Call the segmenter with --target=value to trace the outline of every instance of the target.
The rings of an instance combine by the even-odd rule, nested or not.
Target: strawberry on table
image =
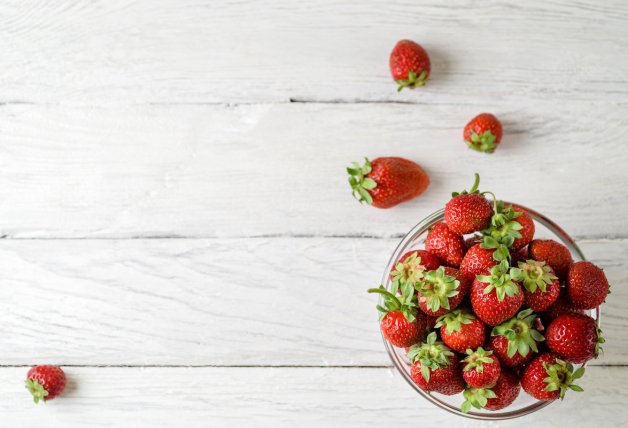
[[[503,131],[501,123],[493,114],[487,113],[482,113],[475,117],[465,126],[463,136],[465,141],[469,147],[477,151],[487,153],[493,153],[497,147],[501,142]]]
[[[529,257],[535,260],[544,262],[553,269],[555,273],[559,278],[564,279],[567,273],[569,267],[573,262],[573,261],[570,251],[562,244],[550,239],[545,240],[539,239],[535,239],[528,245],[529,253]]]
[[[566,360],[575,363],[583,363],[597,356],[601,350],[600,345],[605,342],[597,325],[594,319],[587,315],[574,313],[567,313],[559,316],[552,321],[548,327],[545,334],[546,342],[550,350]]]
[[[542,312],[552,305],[557,299],[560,293],[560,284],[557,277],[553,273],[552,269],[541,261],[529,260],[525,262],[519,262],[518,268],[514,268],[510,270],[512,278],[519,281],[523,285],[526,305],[536,312]]]
[[[603,303],[609,291],[609,283],[603,271],[598,267],[592,263],[587,261],[580,261],[572,264],[569,268],[567,275],[567,291],[569,299],[575,307],[583,309],[593,309]]]
[[[537,343],[545,340],[543,336],[536,328],[535,323],[537,316],[531,309],[526,309],[518,313],[517,316],[497,326],[493,329],[489,343],[489,347],[495,354],[503,366],[512,367],[520,366],[531,360],[538,351]]]
[[[470,191],[454,192],[450,201],[446,204],[444,213],[445,221],[450,230],[459,234],[467,234],[485,229],[489,226],[493,212],[493,208],[490,202],[479,192],[478,188],[480,179],[479,174],[476,173],[474,183]]]
[[[439,317],[434,327],[439,328],[442,341],[450,348],[461,353],[465,353],[467,349],[475,349],[483,346],[486,338],[486,328],[483,322],[466,310],[456,309]]]
[[[456,268],[444,267],[442,266],[435,270],[427,272],[423,275],[422,279],[415,284],[417,292],[418,304],[420,309],[429,316],[439,316],[456,308],[462,301],[467,294],[471,283],[469,279],[463,275]]]
[[[42,401],[49,401],[60,395],[64,391],[66,384],[66,378],[65,374],[61,368],[57,366],[47,365],[40,365],[30,369],[27,374],[26,387],[32,395],[35,405]]]
[[[410,40],[401,40],[394,47],[390,55],[390,68],[393,79],[399,84],[398,92],[405,88],[414,89],[418,87],[424,86],[429,77],[431,69],[431,63],[428,54],[424,48],[415,42]]]
[[[391,279],[398,282],[400,286],[403,285],[407,282],[414,284],[420,280],[423,276],[425,271],[435,270],[441,265],[438,257],[424,250],[413,250],[406,253],[400,258],[391,274]]]
[[[365,202],[378,208],[389,208],[422,194],[428,186],[430,181],[426,172],[417,164],[409,160],[398,157],[379,157],[370,162],[367,158],[362,166],[356,161],[347,170],[349,177],[349,182],[354,196],[361,202]]]
[[[582,388],[572,383],[583,376],[585,369],[582,367],[574,371],[572,364],[560,359],[556,354],[550,353],[546,353],[539,356],[528,365],[522,375],[521,380],[521,384],[524,390],[530,395],[538,400],[549,401],[564,397],[566,390],[570,389],[574,391],[581,392]]]
[[[436,333],[432,332],[427,337],[425,342],[411,347],[407,355],[408,358],[412,364],[411,369],[411,376],[414,382],[423,390],[438,392],[447,395],[453,395],[464,391],[464,385],[457,355],[444,345],[443,343],[436,340]]]
[[[463,394],[465,399],[460,409],[465,413],[468,413],[472,406],[479,409],[483,408],[494,411],[503,409],[513,403],[519,394],[521,388],[519,383],[519,379],[516,374],[511,371],[506,369],[502,369],[495,385],[484,388],[467,388]]]
[[[450,230],[445,223],[438,223],[431,228],[426,238],[425,245],[426,250],[438,256],[442,263],[454,267],[458,267],[462,261],[466,250],[463,236]]]
[[[478,275],[472,284],[470,295],[472,307],[476,315],[485,323],[494,326],[501,323],[515,315],[523,303],[524,295],[521,286],[516,282],[512,280],[509,274],[505,271],[501,265],[491,268],[489,275]]]
[[[493,386],[497,381],[501,372],[501,367],[498,359],[494,356],[492,351],[487,351],[480,347],[475,350],[469,349],[465,350],[467,355],[463,360],[464,364],[462,374],[464,380],[470,387],[477,388],[484,388]]]

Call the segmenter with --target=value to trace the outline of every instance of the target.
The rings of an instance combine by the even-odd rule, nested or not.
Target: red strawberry
[[[395,46],[390,55],[390,68],[393,79],[399,84],[398,92],[405,88],[415,89],[417,87],[424,86],[429,77],[431,69],[430,59],[425,49],[415,42],[408,40],[401,40]]]
[[[512,278],[519,281],[524,286],[525,303],[533,310],[537,312],[542,312],[552,305],[557,299],[560,293],[560,283],[550,267],[545,265],[545,262],[532,260],[525,262],[519,262],[519,268],[514,268],[510,271]]]
[[[548,327],[545,335],[548,347],[553,352],[557,354],[565,360],[580,364],[597,357],[600,350],[600,344],[605,342],[598,327],[595,320],[586,315],[573,313],[567,313],[559,316],[552,321]]]
[[[477,276],[472,285],[470,295],[472,307],[477,316],[485,323],[494,326],[514,316],[523,303],[524,295],[520,285],[511,279],[509,274],[503,271],[501,266],[496,266],[490,269],[490,274],[485,276],[481,275]]]
[[[493,208],[490,202],[479,192],[478,187],[480,178],[476,172],[473,186],[469,192],[465,191],[452,194],[452,199],[446,204],[444,214],[446,223],[450,230],[459,234],[466,234],[485,229],[489,226],[493,212]]]
[[[609,291],[609,283],[603,271],[598,267],[592,263],[587,261],[580,261],[572,264],[569,268],[567,276],[567,290],[569,299],[575,307],[583,309],[593,309],[603,303]]]
[[[538,400],[548,401],[563,398],[567,389],[569,389],[580,392],[583,389],[572,382],[581,377],[584,373],[584,367],[582,367],[573,372],[573,365],[560,359],[557,355],[550,353],[546,353],[539,356],[528,365],[522,375],[521,380],[521,384],[524,390],[530,395]]]
[[[510,248],[511,253],[517,252],[531,242],[534,236],[535,230],[535,226],[531,217],[527,214],[523,208],[516,206],[511,206],[505,207],[502,201],[496,202],[496,209],[491,221],[491,226],[488,231],[488,236],[484,237],[483,248],[494,248],[503,251],[502,247]]]
[[[366,158],[364,165],[354,162],[352,166],[347,168],[349,175],[349,180],[354,196],[361,202],[365,202],[379,208],[389,208],[422,194],[428,186],[430,181],[426,172],[417,164],[409,160],[398,157],[380,157],[371,162]]]
[[[450,266],[458,267],[462,261],[465,253],[464,238],[459,234],[452,232],[445,223],[438,223],[431,228],[426,238],[425,245],[426,250],[438,256],[443,263]]]
[[[425,313],[430,316],[439,316],[456,308],[462,301],[467,294],[470,286],[471,281],[456,269],[448,267],[439,267],[437,270],[426,272],[423,277],[415,286],[418,293],[418,300],[419,308]]]
[[[60,367],[48,365],[40,365],[30,369],[27,374],[26,387],[32,395],[33,399],[36,404],[40,401],[49,401],[60,395],[63,391],[66,385],[66,379],[65,374]]]
[[[481,247],[481,244],[476,244],[467,251],[460,265],[460,271],[464,274],[474,279],[478,275],[488,274],[491,268],[499,263],[493,256],[494,251],[490,249],[485,249]]]
[[[368,290],[369,293],[378,293],[383,296],[384,306],[376,306],[381,313],[380,329],[385,338],[393,345],[399,347],[403,347],[410,346],[419,342],[423,337],[425,333],[427,320],[425,315],[421,312],[417,310],[415,300],[413,285],[410,283],[405,284],[401,289],[401,295],[397,296],[397,284],[394,282],[389,292],[382,286]]]
[[[467,311],[457,309],[439,317],[434,327],[440,327],[440,333],[442,341],[450,348],[461,353],[465,353],[467,349],[475,349],[483,346],[486,338],[486,327],[479,319]]]
[[[537,316],[529,309],[518,312],[517,316],[501,324],[493,329],[489,343],[489,347],[497,357],[502,365],[508,367],[517,367],[531,360],[538,351],[537,342],[543,341],[544,337],[535,327],[535,323]]]
[[[549,325],[551,321],[560,315],[566,313],[577,313],[584,314],[585,312],[583,309],[575,308],[568,299],[566,295],[566,291],[567,290],[563,289],[554,303],[541,314],[545,325]]]
[[[529,245],[529,257],[538,261],[543,261],[552,268],[558,277],[562,279],[566,276],[569,267],[573,261],[570,251],[563,245],[553,240],[546,240],[534,239]]]
[[[413,250],[406,253],[400,258],[390,276],[393,281],[398,281],[401,286],[407,282],[414,284],[422,278],[425,271],[435,270],[441,265],[438,257],[424,250]]]
[[[482,408],[489,410],[500,410],[512,404],[519,394],[521,388],[519,384],[519,379],[516,374],[509,370],[503,369],[495,385],[488,388],[467,388],[464,393],[465,400],[460,408],[464,413],[468,413],[471,407]]]
[[[493,153],[501,141],[503,133],[502,126],[499,120],[493,115],[489,113],[482,113],[475,117],[465,126],[463,136],[469,147],[477,151],[488,153]]]
[[[498,359],[492,355],[492,351],[487,351],[480,347],[477,350],[467,349],[466,354],[468,355],[462,360],[465,363],[462,374],[463,378],[470,387],[477,388],[484,388],[493,386],[497,381],[501,372],[501,367]]]
[[[411,376],[414,382],[423,390],[438,392],[447,395],[453,395],[464,391],[464,383],[461,374],[458,357],[448,348],[440,342],[436,342],[436,333],[433,332],[428,335],[426,342],[413,346],[408,353],[408,358],[412,364],[411,369]]]

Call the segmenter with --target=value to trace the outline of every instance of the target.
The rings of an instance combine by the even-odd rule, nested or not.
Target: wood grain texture
[[[623,103],[627,102],[628,48],[628,5],[620,0],[566,2],[535,0],[520,5],[509,1],[471,2],[465,0],[408,2],[316,0],[305,5],[291,1],[251,1],[145,0],[131,2],[120,0],[42,2],[38,0],[10,0],[0,4],[0,79],[2,83],[0,102],[68,103],[86,105],[104,104],[233,102],[307,100],[374,101],[389,100],[436,104],[511,105],[525,99],[548,103],[592,100]],[[432,56],[433,70],[429,86],[421,92],[397,94],[388,69],[388,56],[397,39],[412,38],[423,43]]]
[[[441,410],[419,396],[391,369],[251,368],[65,368],[71,381],[68,393],[57,400],[35,407],[23,387],[24,368],[0,368],[0,411],[6,426],[25,428],[41,428],[43,419],[49,428],[134,426],[151,427],[226,427],[307,427],[334,426],[353,427],[380,426],[383,420],[421,420],[420,427],[433,428],[456,425],[467,428],[499,427],[520,428],[526,427],[551,428],[558,426],[589,427],[603,420],[603,427],[624,427],[628,422],[628,412],[625,406],[624,386],[628,380],[628,368],[591,367],[579,384],[586,390],[581,393],[570,392],[566,399],[525,418],[495,423],[478,422],[464,419]]]
[[[1,275],[0,324],[3,332],[0,336],[0,364],[16,365],[38,363],[89,365],[234,365],[382,366],[391,364],[381,342],[375,309],[376,297],[366,294],[365,289],[379,282],[385,263],[397,243],[394,239],[260,238],[250,239],[177,240],[0,240],[0,269]],[[589,258],[604,267],[614,290],[603,309],[602,326],[607,339],[604,356],[593,364],[628,364],[628,338],[625,334],[628,287],[625,261],[628,256],[628,240],[614,241],[582,241],[580,245]]]
[[[628,132],[628,106],[599,105],[594,108],[578,104],[504,107],[497,112],[505,123],[506,137],[498,152],[490,157],[467,149],[461,139],[462,125],[478,110],[462,106],[415,106],[388,104],[291,104],[243,106],[142,106],[119,108],[81,108],[50,106],[15,105],[0,107],[0,126],[3,143],[0,148],[0,233],[10,237],[146,237],[345,236],[399,236],[428,214],[443,206],[451,191],[470,187],[474,171],[483,174],[482,190],[493,190],[498,196],[540,210],[576,237],[627,237],[628,217],[620,214],[627,207],[628,155],[622,139]],[[344,169],[352,160],[387,155],[400,155],[421,163],[433,180],[425,195],[389,211],[359,205],[351,196]]]

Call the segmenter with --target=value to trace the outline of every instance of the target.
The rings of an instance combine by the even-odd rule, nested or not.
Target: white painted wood
[[[586,390],[582,393],[568,392],[565,399],[529,416],[509,421],[490,423],[467,420],[439,409],[416,394],[392,369],[296,368],[85,368],[68,367],[66,371],[71,381],[69,392],[57,400],[35,407],[22,385],[27,368],[0,368],[0,408],[5,426],[25,428],[40,428],[43,420],[49,428],[86,427],[203,427],[207,426],[234,427],[303,427],[338,426],[349,427],[382,426],[383,421],[397,421],[396,425],[406,424],[413,420],[423,427],[461,426],[467,428],[522,428],[532,426],[543,428],[563,426],[588,428],[600,423],[605,427],[624,427],[628,422],[628,412],[625,405],[625,385],[628,380],[628,367],[591,367],[579,383]]]
[[[482,189],[495,191],[502,198],[520,202],[548,215],[577,237],[626,236],[628,217],[621,214],[628,209],[625,185],[628,180],[628,154],[622,137],[628,134],[628,105],[576,105],[514,105],[498,109],[507,130],[503,144],[492,157],[469,151],[460,138],[463,125],[479,109],[465,106],[443,106],[302,104],[239,106],[146,106],[115,108],[84,108],[12,105],[0,107],[2,138],[0,165],[0,233],[13,237],[134,237],[161,236],[216,237],[284,235],[340,235],[399,236],[428,214],[444,205],[451,191],[469,187],[475,170],[483,175]],[[433,183],[424,195],[389,211],[360,205],[351,197],[344,167],[353,160],[384,155],[403,155],[424,165]]]
[[[165,240],[0,240],[0,270],[2,274],[0,308],[0,364],[50,363],[88,365],[246,365],[381,366],[390,364],[379,335],[375,297],[366,293],[367,288],[378,284],[387,259],[397,243],[395,239],[261,238],[257,239]],[[604,267],[613,287],[608,302],[603,308],[602,325],[607,340],[604,356],[594,364],[628,364],[628,338],[625,333],[628,287],[625,261],[628,257],[628,240],[579,242],[589,258]]]
[[[524,98],[546,103],[582,101],[626,102],[628,63],[625,53],[628,46],[628,8],[622,0],[564,2],[528,1],[521,5],[504,0],[486,3],[430,0],[417,2],[315,0],[305,5],[292,1],[247,1],[147,0],[131,2],[120,0],[42,2],[33,0],[9,0],[0,4],[0,73],[2,102],[68,103],[85,105],[104,104],[286,101],[291,98],[309,100],[396,100],[435,104],[467,103],[485,106],[514,105]],[[428,87],[421,92],[397,94],[388,69],[388,55],[395,43],[402,38],[413,38],[426,46],[433,60],[433,77]]]

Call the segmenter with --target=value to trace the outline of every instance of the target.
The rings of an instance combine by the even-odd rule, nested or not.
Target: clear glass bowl
[[[500,411],[475,410],[465,414],[459,410],[463,400],[462,393],[451,396],[427,392],[420,389],[413,381],[410,374],[410,365],[403,348],[397,348],[391,345],[384,339],[384,345],[394,365],[403,378],[423,397],[446,411],[469,418],[483,420],[502,420],[514,418],[530,414],[547,406],[553,402],[539,401],[528,395],[522,390],[514,403]],[[441,209],[425,218],[413,228],[409,232],[402,240],[393,253],[384,272],[382,283],[390,290],[391,282],[389,274],[400,257],[407,252],[415,249],[424,248],[424,240],[429,228],[435,224],[444,220],[444,210]],[[552,239],[562,242],[570,251],[575,261],[585,260],[584,255],[569,235],[550,219],[535,211],[518,204],[514,204],[526,210],[535,222],[536,229],[535,238]],[[600,323],[600,307],[586,312]]]

